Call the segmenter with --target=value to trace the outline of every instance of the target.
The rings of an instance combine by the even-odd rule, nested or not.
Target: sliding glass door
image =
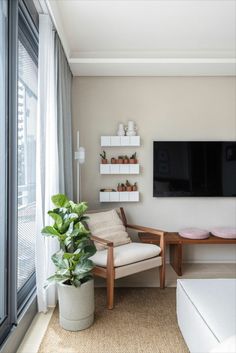
[[[36,132],[37,110],[37,91],[38,79],[37,56],[38,52],[37,35],[33,27],[33,22],[26,18],[25,14],[20,11],[19,16],[18,64],[18,168],[17,172],[18,176],[18,227],[17,231],[18,239],[18,264],[17,279],[18,309],[35,286],[35,239],[36,229],[35,225],[36,205]]]
[[[12,331],[13,325],[16,340],[10,340],[10,345],[16,347],[28,327],[27,317],[32,316],[36,310],[36,305],[32,310],[32,295],[35,291],[35,241],[36,177],[35,173],[36,159],[36,132],[37,110],[37,77],[38,73],[37,64],[38,49],[37,26],[32,18],[37,19],[37,10],[33,17],[26,4],[32,8],[34,2],[23,0],[0,0],[0,347]],[[12,348],[7,351],[16,351]]]
[[[4,205],[6,205],[6,191],[7,187],[6,178],[7,163],[6,159],[7,133],[7,93],[7,54],[8,48],[7,44],[8,32],[8,23],[7,18],[8,8],[6,0],[1,0],[0,3],[0,108],[1,106],[0,113],[0,171],[1,169],[0,178],[0,252],[0,326],[6,318],[7,314],[7,243],[6,218],[6,209]]]

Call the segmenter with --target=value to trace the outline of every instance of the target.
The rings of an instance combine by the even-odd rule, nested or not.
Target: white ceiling
[[[68,58],[73,74],[81,76],[130,76],[187,75],[236,75],[236,0],[147,0],[93,0],[48,0],[49,10],[53,18]]]

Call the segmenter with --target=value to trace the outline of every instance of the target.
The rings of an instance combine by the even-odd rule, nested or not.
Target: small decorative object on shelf
[[[117,186],[117,191],[120,192],[124,191],[123,190],[123,188],[121,184],[119,182]]]
[[[99,190],[101,191],[99,192],[116,192],[116,190],[112,188],[104,188]]]
[[[117,159],[113,157],[111,159],[111,164],[116,164],[117,163]]]
[[[137,183],[136,181],[132,187],[132,191],[137,191],[138,190]]]
[[[130,191],[128,192],[132,191],[132,186],[128,180],[126,180],[126,191]]]
[[[124,124],[123,123],[119,123],[118,128],[117,135],[120,136],[124,136],[125,134]]]
[[[122,191],[126,191],[126,187],[124,183],[121,184],[122,190]]]
[[[106,157],[106,153],[104,150],[100,155],[101,159],[101,163],[103,164],[107,164],[108,162],[108,161]]]
[[[137,158],[137,153],[136,152],[130,157],[129,162],[131,164],[137,164],[138,163]]]
[[[117,164],[118,163],[119,164],[123,164],[123,156],[118,156]]]
[[[125,164],[129,164],[129,158],[126,154],[123,158],[123,163]]]
[[[125,130],[126,130],[126,136],[135,136],[136,134],[136,128],[134,122],[135,121],[128,121],[128,125]]]

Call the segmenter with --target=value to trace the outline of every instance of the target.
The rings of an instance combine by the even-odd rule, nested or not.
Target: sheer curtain
[[[47,15],[40,15],[39,20],[39,59],[38,70],[39,74],[38,95],[38,110],[37,133],[37,151],[36,184],[37,188],[36,195],[36,267],[37,294],[39,311],[47,312],[48,306],[55,306],[57,298],[56,295],[56,286],[51,286],[46,292],[43,288],[46,278],[53,273],[54,269],[50,256],[58,250],[58,242],[54,239],[41,236],[41,229],[50,222],[47,212],[51,207],[51,196],[59,192],[59,172],[58,153],[57,130],[56,101],[55,76],[54,63],[54,40],[55,34],[50,17]]]
[[[36,224],[37,228],[36,243],[36,272],[38,307],[39,311],[46,312],[48,307],[56,305],[57,297],[56,286],[51,286],[46,292],[43,288],[46,278],[50,276],[55,270],[51,260],[51,255],[55,253],[59,247],[57,240],[41,236],[41,229],[46,225],[51,224],[47,211],[53,207],[51,203],[51,196],[57,193],[66,193],[69,198],[73,198],[73,176],[72,161],[73,157],[72,148],[71,105],[71,93],[72,75],[59,38],[54,29],[49,15],[44,14],[39,17],[39,61],[38,70],[39,74],[38,97],[37,152],[37,178],[36,183],[37,187],[36,198]]]

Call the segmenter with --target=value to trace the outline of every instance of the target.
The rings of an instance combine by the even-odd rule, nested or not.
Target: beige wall
[[[99,171],[100,135],[111,135],[116,133],[118,122],[125,122],[129,119],[135,120],[142,140],[141,148],[106,148],[109,157],[116,156],[120,153],[125,154],[130,154],[137,150],[139,160],[142,167],[141,175],[129,177],[130,181],[137,181],[141,195],[141,202],[137,203],[124,205],[130,220],[148,226],[158,227],[167,230],[178,230],[183,227],[194,226],[209,228],[213,226],[236,226],[236,198],[152,198],[152,150],[153,140],[236,140],[236,83],[235,78],[213,77],[204,78],[198,77],[116,77],[107,78],[103,77],[75,77],[73,81],[73,114],[74,148],[76,144],[76,130],[80,131],[81,144],[86,150],[86,161],[82,168],[82,199],[88,201],[90,208],[107,207],[111,204],[99,204],[98,193],[101,187],[115,187],[119,181],[125,180],[126,176],[100,176]],[[185,261],[236,261],[235,247],[229,246],[195,246],[185,250]]]

